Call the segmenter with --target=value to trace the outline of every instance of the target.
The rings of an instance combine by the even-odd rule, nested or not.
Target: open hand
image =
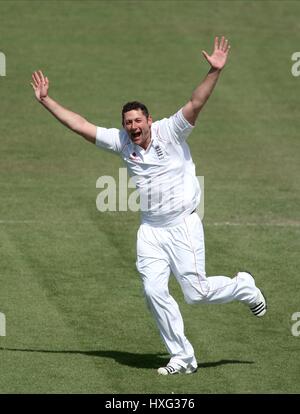
[[[35,71],[32,75],[33,84],[31,81],[31,84],[34,90],[37,100],[41,102],[44,98],[48,96],[49,81],[47,77],[44,77],[44,76],[41,70],[37,71]]]
[[[211,66],[212,68],[220,70],[223,68],[226,62],[227,58],[230,48],[230,46],[227,39],[225,39],[222,35],[220,42],[218,37],[215,38],[214,45],[214,50],[211,56],[207,54],[207,52],[206,51],[202,51],[203,54],[206,59]]]

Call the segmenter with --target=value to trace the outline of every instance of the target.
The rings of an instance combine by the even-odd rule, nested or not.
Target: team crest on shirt
[[[158,157],[159,161],[160,160],[164,159],[164,155],[163,151],[159,145],[158,144],[154,146],[154,148]]]

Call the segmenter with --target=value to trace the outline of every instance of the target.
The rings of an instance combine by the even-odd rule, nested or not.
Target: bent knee
[[[204,301],[204,296],[198,295],[193,296],[189,295],[185,295],[184,298],[186,303],[189,304],[197,304]]]
[[[187,304],[192,304],[202,303],[206,302],[208,293],[207,284],[204,283],[197,287],[191,286],[187,289],[184,292],[184,298]]]

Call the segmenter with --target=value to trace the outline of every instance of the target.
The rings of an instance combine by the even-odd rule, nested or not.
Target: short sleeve
[[[177,113],[168,118],[158,121],[159,125],[158,124],[159,135],[165,140],[172,141],[178,143],[185,141],[193,130],[194,126],[187,121],[184,116],[181,108]]]
[[[96,144],[97,146],[107,150],[115,152],[120,153],[124,145],[124,143],[127,137],[126,132],[124,135],[124,131],[114,128],[109,128],[109,129],[101,127],[97,127],[96,136]]]

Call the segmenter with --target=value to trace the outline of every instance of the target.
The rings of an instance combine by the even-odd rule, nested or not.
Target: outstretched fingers
[[[38,71],[40,79],[43,85],[45,82],[45,81],[43,73],[41,70]]]
[[[44,77],[44,75],[42,71],[40,70],[33,72],[32,77],[32,82],[33,80],[32,86],[34,86],[35,90],[40,87],[45,86],[47,86],[48,88],[49,82],[49,81],[47,77]]]
[[[228,39],[225,39],[224,46],[223,50],[224,50],[225,53],[228,47]]]
[[[226,55],[229,51],[231,46],[230,45],[227,39],[226,42],[224,53],[225,51]]]
[[[228,52],[230,48],[230,46],[227,38],[226,40],[224,36],[222,36],[219,47],[219,49],[225,53],[229,53]]]
[[[207,52],[203,50],[202,49],[202,53],[206,60],[208,61],[209,60],[209,56]]]
[[[219,41],[218,36],[216,36],[214,42],[214,48],[215,50],[219,49]]]
[[[32,73],[32,81],[34,81],[30,83],[32,87],[34,90],[35,92],[38,88],[38,86],[36,81]]]
[[[226,40],[224,36],[221,37],[220,42],[218,36],[216,36],[214,42],[214,47],[215,51],[218,50],[220,50],[224,52],[227,52],[230,47],[228,40],[227,38]]]
[[[219,49],[223,51],[224,51],[225,39],[224,35],[223,37],[222,35],[221,40],[219,45]]]
[[[32,75],[32,79],[34,83],[35,86],[37,87],[39,84],[39,78],[37,74],[37,72],[34,72]]]

